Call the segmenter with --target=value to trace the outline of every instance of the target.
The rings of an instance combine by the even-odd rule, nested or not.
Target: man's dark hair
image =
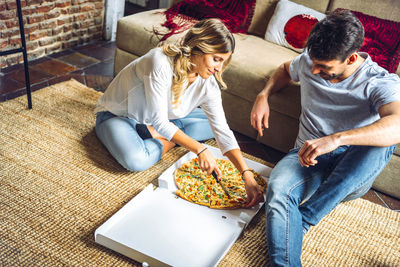
[[[311,58],[319,60],[332,60],[336,59],[342,62],[349,56],[360,49],[364,40],[364,29],[361,23],[352,12],[345,10],[338,10],[329,14],[322,20],[315,25],[311,31],[307,43],[307,48]]]

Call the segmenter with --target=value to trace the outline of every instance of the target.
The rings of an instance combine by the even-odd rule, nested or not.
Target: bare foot
[[[147,126],[147,127],[153,138],[160,140],[163,146],[162,156],[176,145],[174,142],[169,141],[166,139],[155,130],[153,126]]]

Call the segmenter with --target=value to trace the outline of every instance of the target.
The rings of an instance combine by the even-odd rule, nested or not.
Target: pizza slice
[[[178,187],[176,194],[186,200],[203,205],[209,206],[209,198],[205,192],[206,186],[202,178],[197,175],[195,175],[177,170],[175,173],[175,180]]]

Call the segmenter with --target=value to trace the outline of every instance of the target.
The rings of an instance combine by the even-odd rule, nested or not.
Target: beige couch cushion
[[[117,47],[115,52],[114,69],[114,77],[126,66],[131,62],[137,58],[138,58],[138,56],[120,49]]]
[[[164,18],[161,14],[156,12],[162,10],[151,10],[149,11],[143,12],[121,18],[118,22],[117,27],[117,32],[116,43],[117,47],[125,51],[139,56],[143,55],[158,44],[158,40],[154,38],[150,38],[152,35],[153,25],[161,25]]]
[[[373,188],[384,193],[389,195],[394,196],[400,199],[400,185],[399,181],[400,173],[400,157],[395,155],[393,155],[391,159],[384,169],[379,175],[375,181],[373,185]]]
[[[264,87],[265,83],[278,66],[284,62],[291,60],[299,54],[288,49],[266,41],[260,37],[249,35],[235,34],[236,44],[236,49],[233,55],[231,63],[223,75],[224,80],[228,85],[227,91],[231,94],[238,96],[253,103],[257,95]],[[282,90],[280,97],[271,97],[271,108],[283,113],[294,118],[298,118],[299,114],[300,99],[298,92],[298,86],[291,86],[286,90]],[[229,88],[229,84],[234,85]]]
[[[257,132],[250,124],[250,114],[253,104],[253,103],[242,98],[231,94],[229,92],[223,91],[222,96],[225,114],[230,128],[257,140],[281,151],[285,151],[286,152],[293,147],[298,130],[298,120],[271,109],[269,122],[270,126],[269,128],[264,130],[264,137],[259,137]]]
[[[268,0],[260,1],[260,0],[256,2],[256,5],[252,21],[249,27],[248,32],[250,33],[261,37],[265,35],[265,32],[270,19],[272,17],[276,4],[279,1],[275,0]]]
[[[235,130],[254,139],[258,138],[257,137],[257,131],[251,127],[249,117],[250,119],[250,112],[252,108],[253,102],[250,102],[235,95],[233,95],[226,91],[222,91],[222,100],[227,120],[230,128]]]
[[[161,25],[165,20],[165,16],[161,12],[166,10],[164,9],[156,9],[124,17],[119,20],[117,26],[117,32],[118,32],[116,40],[117,47],[125,51],[139,56],[143,55],[156,46],[159,42],[159,37],[155,36],[153,30],[155,25],[157,30],[165,33],[169,30]],[[175,42],[181,38],[185,33],[172,35],[168,40],[168,42]]]

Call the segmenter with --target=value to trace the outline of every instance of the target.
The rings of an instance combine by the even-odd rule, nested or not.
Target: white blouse
[[[130,117],[139,123],[153,126],[155,130],[168,140],[172,139],[178,129],[179,128],[168,120],[174,119],[183,118],[199,106],[201,107],[208,119],[217,142],[223,154],[230,150],[239,148],[238,144],[226,121],[223,108],[220,89],[214,76],[204,79],[198,75],[196,79],[189,87],[185,89],[179,100],[181,101],[178,106],[174,108],[172,106],[173,96],[171,91],[172,83],[173,71],[170,58],[164,54],[161,48],[154,48],[146,54],[127,65],[112,81],[105,92],[99,100],[95,112],[108,111],[118,116]]]

